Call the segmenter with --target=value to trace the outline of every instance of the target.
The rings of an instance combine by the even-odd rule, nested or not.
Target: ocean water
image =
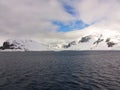
[[[0,90],[120,90],[120,52],[118,51],[68,51],[65,51],[61,52],[1,52],[0,55]]]

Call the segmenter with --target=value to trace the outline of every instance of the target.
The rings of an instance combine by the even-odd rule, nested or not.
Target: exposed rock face
[[[4,42],[3,44],[3,48],[6,49],[14,49],[14,44],[10,44],[9,42]]]
[[[84,43],[89,41],[91,38],[91,36],[84,36],[86,37],[82,37],[78,42],[74,41],[70,42],[66,45],[63,45],[63,48],[68,48],[72,46],[76,45],[80,43]]]
[[[108,38],[107,37],[106,42],[109,42],[110,40],[110,38]]]
[[[3,46],[0,47],[0,49],[4,49],[2,50],[7,49],[14,49],[11,47],[15,45],[12,44],[11,46],[9,42],[5,42],[4,41]]]
[[[110,38],[107,38],[106,42],[108,46],[108,47],[112,47],[117,43],[115,43],[112,41],[110,41]]]
[[[71,42],[67,44],[69,45],[63,45],[63,48],[68,48],[72,46],[72,45],[76,45],[76,42],[74,41]]]
[[[112,47],[117,43],[111,42],[109,42],[107,43],[108,47]]]
[[[2,50],[7,49],[21,49],[21,47],[16,45],[20,45],[21,44],[14,41],[14,43],[10,43],[9,41],[5,41],[4,43],[3,41],[3,46],[0,47],[0,49],[4,49]]]
[[[82,43],[87,42],[91,39],[91,36],[84,36],[86,37],[82,37],[80,41],[79,40],[79,44],[81,41]]]
[[[105,40],[103,38],[102,40],[102,35],[101,34],[97,41],[93,42],[95,43],[92,43],[97,45],[101,42]]]

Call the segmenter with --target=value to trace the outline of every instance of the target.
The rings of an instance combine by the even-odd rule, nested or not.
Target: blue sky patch
[[[74,16],[78,15],[77,14],[76,10],[71,6],[67,4],[63,4],[63,6],[66,12]]]
[[[66,32],[79,29],[82,29],[89,26],[89,25],[84,23],[83,21],[79,20],[77,21],[69,22],[68,24],[62,23],[64,22],[56,21],[52,21],[52,24],[56,25],[57,27],[58,25],[58,30],[56,31],[61,32]]]

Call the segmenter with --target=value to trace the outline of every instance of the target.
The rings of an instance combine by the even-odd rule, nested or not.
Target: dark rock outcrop
[[[3,44],[3,48],[6,49],[15,49],[13,48],[14,44],[10,44],[9,42],[4,42]]]
[[[4,43],[3,41],[3,46],[0,47],[0,49],[4,50],[5,49],[22,49],[20,47],[16,47],[16,44],[11,43],[7,41],[5,41]]]
[[[107,37],[106,42],[108,47],[112,47],[117,43],[112,42],[114,41],[109,41],[112,39],[108,38]]]
[[[97,45],[101,42],[105,40],[103,38],[102,40],[102,35],[101,34],[97,41],[93,42],[95,43],[92,43]]]
[[[110,40],[110,38],[108,38],[107,37],[106,42],[109,42]]]
[[[113,47],[113,45],[117,44],[113,42],[107,42],[108,47]]]
[[[63,48],[68,48],[72,46],[72,45],[76,45],[76,42],[74,41],[71,42],[67,44],[69,45],[63,45]]]
[[[83,36],[79,42],[80,43],[81,42],[82,43],[87,42],[92,38],[89,36],[85,36],[84,38]]]
[[[104,39],[98,38],[99,39],[92,44],[97,44],[97,46],[100,42],[104,41]]]

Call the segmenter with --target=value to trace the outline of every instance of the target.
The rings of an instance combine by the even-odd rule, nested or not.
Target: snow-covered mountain
[[[46,43],[47,44],[40,42],[42,43],[39,43],[35,41],[31,40],[17,39],[10,39],[4,42],[3,41],[3,46],[0,47],[1,50],[14,50],[31,51],[45,51],[56,50],[54,51],[59,50],[120,50],[120,33],[119,31],[107,30],[103,30],[94,28],[93,30],[89,29],[81,31],[80,30],[76,31],[74,31],[66,34],[73,35],[79,36],[77,37],[79,38],[72,40],[65,40],[61,41],[57,40],[53,42],[50,42],[50,41]]]
[[[8,39],[10,40],[5,40],[7,41],[3,42],[3,46],[0,47],[1,50],[8,50],[6,51],[10,50],[14,50],[27,51],[44,51],[49,50],[48,46],[37,42],[32,40],[16,39]]]
[[[76,31],[71,34],[76,33],[78,35],[80,35],[79,38],[76,39],[68,42],[69,43],[64,44],[60,44],[56,45],[55,49],[56,47],[57,49],[70,50],[120,50],[120,33],[117,31],[115,31],[111,30],[113,31],[107,30],[95,30],[97,29],[90,30],[86,29],[88,30],[80,31]]]

